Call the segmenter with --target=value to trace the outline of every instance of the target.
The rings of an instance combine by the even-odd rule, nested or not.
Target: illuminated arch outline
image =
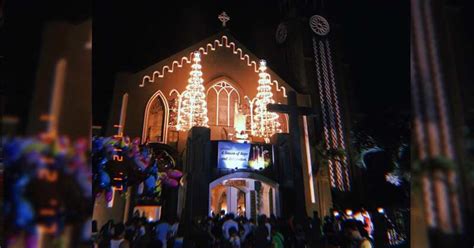
[[[152,102],[158,97],[160,97],[163,103],[164,110],[164,114],[163,135],[163,139],[162,143],[167,143],[168,122],[169,116],[169,107],[168,102],[166,98],[163,93],[159,90],[158,90],[151,96],[147,103],[145,110],[143,126],[142,135],[142,143],[144,143],[146,139],[147,133],[147,128],[149,112],[151,107]]]
[[[250,179],[260,181],[268,185],[275,190],[273,193],[275,197],[273,198],[274,210],[276,215],[279,216],[281,215],[280,199],[279,194],[279,184],[271,179],[267,177],[257,173],[251,172],[233,172],[233,173],[225,175],[214,180],[209,183],[209,191],[226,180],[235,179]],[[209,210],[211,206],[211,195],[209,194],[208,205]]]
[[[217,47],[221,47],[232,48],[233,54],[238,55],[240,59],[247,62],[247,66],[253,67],[255,72],[259,73],[258,69],[257,62],[253,60],[250,60],[250,56],[243,52],[241,48],[237,48],[235,42],[229,42],[227,36],[223,35],[220,40],[216,39],[211,43],[207,43],[205,47],[201,47],[197,49],[201,54],[206,55],[211,51],[215,51]],[[192,60],[192,58],[194,51],[189,54],[188,58],[184,56],[179,60],[174,60],[170,66],[166,65],[162,67],[161,72],[157,70],[152,72],[151,77],[148,75],[144,76],[140,85],[140,87],[144,87],[146,82],[155,82],[155,78],[163,78],[166,72],[173,73],[176,65],[180,69],[185,63],[190,64]],[[284,86],[280,86],[278,80],[271,80],[271,85],[275,84],[278,92],[282,91],[284,97],[287,98],[286,89]]]

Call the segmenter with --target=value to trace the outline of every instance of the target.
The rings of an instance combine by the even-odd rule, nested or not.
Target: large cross
[[[230,18],[224,10],[218,17],[218,19],[222,22],[222,26],[225,27],[226,27],[226,21],[227,23],[230,19]]]
[[[280,104],[267,104],[267,110],[271,112],[285,113],[288,114],[289,120],[289,132],[291,148],[290,149],[290,161],[294,162],[292,165],[294,169],[294,176],[296,200],[297,200],[294,210],[294,214],[297,221],[304,221],[307,216],[306,213],[306,208],[304,184],[302,167],[303,169],[302,153],[300,141],[301,135],[299,123],[299,116],[315,116],[313,109],[308,107],[299,107],[297,104],[296,93],[293,91],[289,91],[287,99],[288,105]]]

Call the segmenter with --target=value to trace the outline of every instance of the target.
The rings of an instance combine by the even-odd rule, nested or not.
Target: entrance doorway
[[[210,190],[209,209],[209,213],[219,214],[222,210],[225,213],[232,213],[238,216],[244,216],[248,218],[255,218],[259,215],[265,214],[267,217],[274,213],[275,217],[280,215],[278,191],[278,184],[275,182],[259,174],[248,172],[237,172],[217,179],[210,183],[209,190]]]

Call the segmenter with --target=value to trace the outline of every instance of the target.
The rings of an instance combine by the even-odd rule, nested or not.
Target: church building
[[[131,137],[140,137],[143,144],[168,150],[179,162],[178,166],[184,173],[180,189],[163,204],[140,204],[133,198],[135,189],[131,187],[126,198],[116,197],[110,205],[97,198],[94,208],[94,216],[100,227],[107,220],[126,221],[131,214],[138,210],[152,220],[157,220],[166,213],[188,220],[198,216],[204,216],[224,212],[254,218],[261,214],[287,217],[291,215],[312,216],[315,210],[322,216],[328,215],[332,207],[331,188],[338,187],[345,189],[344,184],[350,184],[344,174],[344,162],[330,163],[329,170],[321,169],[319,174],[315,171],[317,151],[311,140],[320,139],[313,132],[316,114],[311,110],[319,104],[308,92],[299,92],[272,70],[272,62],[256,56],[235,38],[225,24],[230,19],[224,11],[219,17],[223,25],[222,31],[135,73],[120,73],[116,78],[107,135],[122,134]],[[328,129],[331,133],[327,138],[336,133],[335,129]]]

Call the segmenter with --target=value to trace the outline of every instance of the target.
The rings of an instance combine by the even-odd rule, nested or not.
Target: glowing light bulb
[[[195,51],[193,60],[194,64],[190,67],[192,68],[186,89],[182,95],[182,100],[180,110],[179,108],[180,114],[179,122],[176,126],[178,130],[189,129],[195,126],[202,126],[207,127],[208,120],[207,113],[207,106],[205,90],[203,83],[201,67],[200,62],[200,53]]]
[[[253,118],[254,120],[252,129],[255,136],[261,137],[267,139],[273,135],[274,133],[281,132],[278,114],[267,110],[267,105],[275,103],[273,97],[272,88],[270,80],[270,75],[266,71],[266,61],[261,59],[259,69],[259,77],[256,97],[255,102],[256,108],[255,106]]]
[[[353,215],[353,211],[349,209],[346,210],[346,215],[351,216]]]

